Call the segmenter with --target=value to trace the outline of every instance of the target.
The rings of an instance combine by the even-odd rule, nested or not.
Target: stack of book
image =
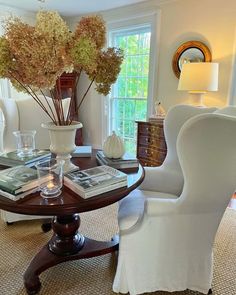
[[[34,152],[32,156],[22,157],[18,156],[17,151],[14,151],[3,154],[0,155],[0,165],[11,167],[20,165],[24,165],[30,167],[34,166],[36,163],[37,162],[40,160],[40,161],[45,160],[51,157],[51,155],[50,151],[44,150],[34,150]]]
[[[38,190],[38,186],[42,183],[46,182],[50,179],[50,175],[45,175],[45,177],[38,179],[37,171],[32,168],[24,166],[17,166],[11,168],[5,169],[0,171],[0,195],[8,198],[12,200],[16,201]]]
[[[119,169],[133,168],[137,168],[139,166],[139,162],[137,158],[134,156],[128,153],[125,153],[123,157],[117,159],[111,158],[106,157],[103,152],[104,151],[98,151],[96,157],[97,160],[100,165],[107,165],[114,168]]]
[[[70,189],[79,195],[83,198],[87,198],[101,194],[110,191],[123,187],[127,187],[127,175],[120,171],[108,166],[105,165],[83,170],[76,169],[64,175],[64,184]]]
[[[157,116],[153,115],[155,116],[150,116],[148,121],[151,123],[157,123],[158,124],[163,123],[163,121],[165,117],[163,116]]]

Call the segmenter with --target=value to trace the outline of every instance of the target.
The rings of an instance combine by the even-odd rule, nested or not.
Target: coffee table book
[[[120,171],[111,167],[104,165],[84,170],[80,170],[78,169],[70,172],[64,175],[64,185],[71,189],[73,191],[78,194],[83,198],[88,198],[94,196],[123,187],[127,186],[127,175]]]
[[[92,147],[90,146],[76,146],[76,148],[71,154],[72,157],[91,157],[92,153]]]
[[[36,187],[35,188],[28,190],[24,192],[20,193],[16,195],[14,195],[2,190],[0,190],[0,196],[2,196],[14,201],[17,201],[31,194],[36,192],[40,188]]]
[[[21,157],[17,155],[17,151],[14,151],[10,152],[0,155],[0,165],[9,166],[11,167],[19,165],[25,165],[29,167],[34,166],[34,165],[37,161],[45,159],[51,157],[51,153],[47,150],[35,150],[32,156],[22,157]]]
[[[35,188],[39,186],[39,184],[44,182],[48,180],[50,176],[46,175],[45,176],[45,177],[38,179],[37,171],[36,170],[26,166],[18,166],[6,169],[0,171],[0,189],[8,193],[16,196],[17,195],[24,192]]]
[[[117,159],[109,158],[104,155],[103,151],[98,151],[96,157],[97,160],[100,165],[107,165],[116,169],[135,168],[136,168],[139,166],[139,162],[137,158],[134,156],[128,153],[124,153],[126,154],[122,157]]]

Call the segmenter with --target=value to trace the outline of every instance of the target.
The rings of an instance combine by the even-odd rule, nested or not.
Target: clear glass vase
[[[49,198],[53,198],[58,197],[61,193],[61,189],[63,182],[63,169],[64,161],[57,161],[56,159],[52,159],[47,161],[39,162],[36,166],[39,180],[40,178],[45,179],[45,181],[40,184],[39,187],[41,191],[40,195],[44,198],[48,199]]]
[[[17,155],[21,157],[23,157],[32,156],[34,152],[35,148],[35,137],[36,131],[34,130],[27,130],[23,131],[14,131],[13,133],[15,137],[16,141]]]

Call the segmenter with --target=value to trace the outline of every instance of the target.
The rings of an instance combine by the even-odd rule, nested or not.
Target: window
[[[117,80],[112,89],[109,101],[109,133],[114,130],[117,134],[123,138],[125,145],[126,151],[136,153],[136,139],[137,125],[134,120],[146,120],[148,109],[148,95],[150,70],[149,66],[150,62],[151,30],[151,24],[146,24],[144,25],[116,30],[110,32],[110,46],[120,47],[124,50],[125,56],[121,71]]]
[[[147,113],[148,82],[149,66],[150,42],[151,29],[150,26],[143,26],[133,29],[127,29],[111,33],[111,41],[113,46],[123,48],[125,55],[125,57],[120,74],[112,90],[110,98],[110,131],[115,130],[117,134],[123,138],[126,150],[135,153],[136,143],[136,127],[135,120],[145,120]]]

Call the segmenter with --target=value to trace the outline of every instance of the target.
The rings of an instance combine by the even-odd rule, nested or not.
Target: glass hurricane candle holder
[[[49,198],[53,198],[58,197],[61,193],[61,189],[63,181],[63,169],[64,161],[57,161],[56,159],[53,159],[41,162],[40,162],[36,165],[38,176],[39,179],[44,177],[44,179],[46,174],[48,176],[46,181],[39,185],[39,187],[41,191],[40,195],[44,198],[48,199]]]
[[[36,131],[34,130],[29,130],[25,131],[14,131],[13,133],[16,139],[16,143],[17,153],[18,156],[23,157],[32,156],[34,152],[35,148],[35,137]]]

